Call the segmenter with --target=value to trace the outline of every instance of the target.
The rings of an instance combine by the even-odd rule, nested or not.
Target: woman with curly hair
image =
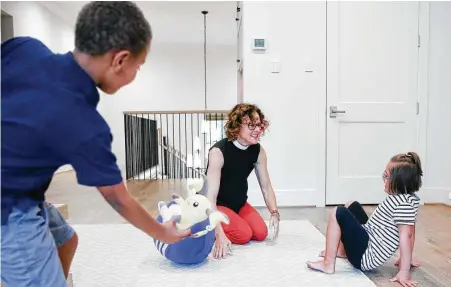
[[[274,229],[274,239],[277,238],[279,217],[275,195],[270,180],[267,168],[267,159],[265,151],[259,143],[260,138],[266,130],[269,124],[263,113],[257,106],[250,104],[237,104],[229,113],[226,125],[226,133],[227,137],[218,142],[210,149],[207,169],[208,191],[207,196],[218,210],[226,214],[230,220],[229,225],[222,224],[216,228],[216,240],[213,254],[215,258],[224,258],[232,243],[237,244],[245,244],[252,240],[261,241],[265,240],[268,234],[268,229],[263,218],[247,201],[248,197],[248,177],[254,169],[258,180],[267,206],[271,214],[270,227]]]

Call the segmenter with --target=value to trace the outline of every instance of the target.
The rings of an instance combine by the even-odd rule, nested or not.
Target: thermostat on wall
[[[266,44],[266,39],[260,38],[254,38],[252,44],[253,51],[254,50],[266,50],[267,42]]]

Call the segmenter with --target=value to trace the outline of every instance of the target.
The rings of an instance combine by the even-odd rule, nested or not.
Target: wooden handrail
[[[179,110],[177,111],[124,111],[123,114],[216,114],[227,114],[231,111],[225,110],[189,110],[183,111]]]

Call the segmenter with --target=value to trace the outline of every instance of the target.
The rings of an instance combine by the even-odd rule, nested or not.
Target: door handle
[[[346,112],[344,111],[338,110],[337,106],[330,106],[330,118],[336,118],[337,114],[343,114]]]

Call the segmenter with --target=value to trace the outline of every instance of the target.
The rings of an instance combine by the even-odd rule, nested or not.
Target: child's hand
[[[399,271],[397,275],[392,279],[389,280],[392,282],[398,282],[401,286],[408,287],[414,287],[418,284],[416,281],[412,281],[411,278],[410,272],[406,271]]]
[[[411,267],[416,268],[420,267],[421,265],[421,263],[417,260],[413,258],[412,257],[411,263]],[[401,257],[397,257],[399,258],[395,261],[394,265],[399,267],[401,259]]]

